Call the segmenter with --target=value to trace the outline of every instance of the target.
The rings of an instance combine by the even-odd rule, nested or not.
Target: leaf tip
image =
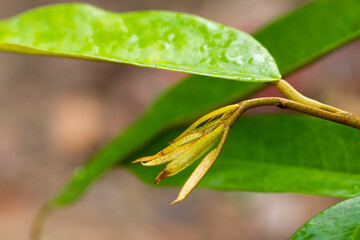
[[[172,206],[184,200],[185,199],[178,199],[177,197],[177,199],[173,201],[173,202],[168,205],[171,206]]]
[[[165,169],[159,173],[154,182],[156,184],[160,184],[158,183],[169,175],[169,172]]]
[[[149,156],[136,159],[137,160],[132,161],[132,163],[144,162],[148,162],[153,160],[159,156],[155,155],[152,155],[154,156]]]

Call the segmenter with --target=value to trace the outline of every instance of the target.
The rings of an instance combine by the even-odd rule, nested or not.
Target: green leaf
[[[69,182],[52,201],[55,206],[64,206],[72,203],[80,197],[88,187],[92,183],[101,175],[135,151],[146,155],[140,148],[158,134],[171,126],[187,120],[190,121],[214,108],[251,95],[264,87],[260,84],[248,83],[241,83],[219,79],[197,76],[192,76],[181,82],[159,97],[140,120],[136,122],[108,144],[99,152],[84,166],[76,170]],[[275,57],[280,64],[280,70],[286,74],[324,54],[326,50],[334,49],[360,35],[360,10],[359,2],[355,0],[322,0],[311,3],[287,15],[264,28],[255,34],[256,38],[269,48],[271,52],[275,53]],[[326,33],[322,32],[325,23],[337,20],[332,29],[327,29]],[[302,50],[295,51],[298,46],[302,46],[305,42],[308,46]],[[307,16],[322,16],[314,22]],[[282,34],[275,33],[275,29],[284,29]],[[281,36],[282,46],[275,45]],[[287,38],[288,30],[295,36]],[[289,58],[289,52],[294,52],[293,58]],[[334,19],[334,9],[339,9],[336,14]],[[165,146],[161,142],[158,150]],[[147,168],[143,167],[143,171],[151,171]],[[210,170],[209,177],[214,173]],[[292,25],[291,30],[286,26]],[[359,158],[355,154],[352,158]],[[242,147],[247,148],[247,143]],[[328,39],[328,35],[333,36]]]
[[[233,85],[231,81],[226,81],[216,78],[209,80],[216,84],[217,88],[213,89],[211,88],[206,90],[206,101],[204,101],[204,93],[199,93],[199,89],[205,88],[209,81],[208,77],[198,76],[194,75],[176,85],[170,89],[156,100],[152,107],[136,122],[108,144],[103,149],[93,156],[91,160],[84,166],[77,169],[74,173],[70,183],[66,185],[54,200],[54,204],[59,206],[69,204],[79,197],[83,193],[90,183],[117,163],[122,161],[124,157],[137,150],[152,138],[172,125],[177,125],[187,121],[189,116],[199,116],[199,109],[210,109],[218,106],[219,103],[228,102],[238,98],[239,95],[243,97],[254,92],[254,84],[250,83],[245,83]],[[191,107],[189,104],[189,94],[191,97]]]
[[[307,116],[291,115],[266,115],[241,118],[232,129],[222,153],[212,169],[198,185],[205,187],[222,190],[237,190],[267,192],[288,192],[340,197],[351,197],[360,195],[360,165],[358,159],[360,155],[360,137],[359,130],[331,122]],[[125,163],[133,171],[146,182],[152,184],[156,176],[164,166],[156,167],[145,167],[140,164],[130,164],[131,161],[143,156],[152,155],[166,147],[168,142],[180,134],[179,128],[171,131],[169,130],[158,138],[152,141],[149,145],[136,155],[128,157]],[[196,166],[192,166],[189,170],[162,181],[159,185],[183,185]]]
[[[282,73],[286,74],[309,63],[346,43],[359,37],[360,33],[360,1],[356,0],[344,0],[340,1],[334,0],[323,0],[319,1],[314,1],[313,3],[301,8],[294,12],[286,15],[261,29],[253,35],[272,53]]]
[[[309,221],[294,234],[289,240],[322,240],[326,239],[331,240],[360,240],[360,197],[356,197],[339,203],[321,212]]]
[[[62,4],[36,9],[4,21],[0,22],[0,50],[36,54],[63,56],[132,64],[146,67],[150,67],[224,78],[252,82],[265,82],[272,81],[282,78],[273,58],[264,47],[249,35],[239,30],[216,23],[197,16],[181,13],[161,11],[146,11],[120,14],[106,11],[86,4]]]

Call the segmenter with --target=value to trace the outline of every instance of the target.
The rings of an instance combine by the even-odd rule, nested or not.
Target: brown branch
[[[343,111],[336,113],[321,109],[301,103],[291,100],[283,98],[277,97],[267,97],[263,98],[259,98],[247,100],[238,103],[240,107],[236,110],[232,116],[225,121],[231,126],[236,122],[239,117],[245,113],[249,109],[261,106],[267,106],[271,105],[279,107],[284,109],[288,109],[303,113],[309,115],[335,122],[358,129],[360,129],[360,118],[350,113],[344,114]]]

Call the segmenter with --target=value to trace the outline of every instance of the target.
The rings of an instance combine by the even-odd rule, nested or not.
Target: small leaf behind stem
[[[308,239],[317,240],[327,239],[336,240],[360,240],[360,197],[356,197],[339,203],[321,212],[310,220],[293,235],[289,240],[310,240]]]

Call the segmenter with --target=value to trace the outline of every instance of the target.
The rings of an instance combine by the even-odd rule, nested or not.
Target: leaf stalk
[[[268,83],[271,85],[275,87],[287,98],[294,101],[305,104],[306,105],[324,110],[335,113],[340,113],[345,115],[349,113],[329,105],[324,104],[312,99],[305,96],[300,93],[294,88],[286,81],[282,79]]]

